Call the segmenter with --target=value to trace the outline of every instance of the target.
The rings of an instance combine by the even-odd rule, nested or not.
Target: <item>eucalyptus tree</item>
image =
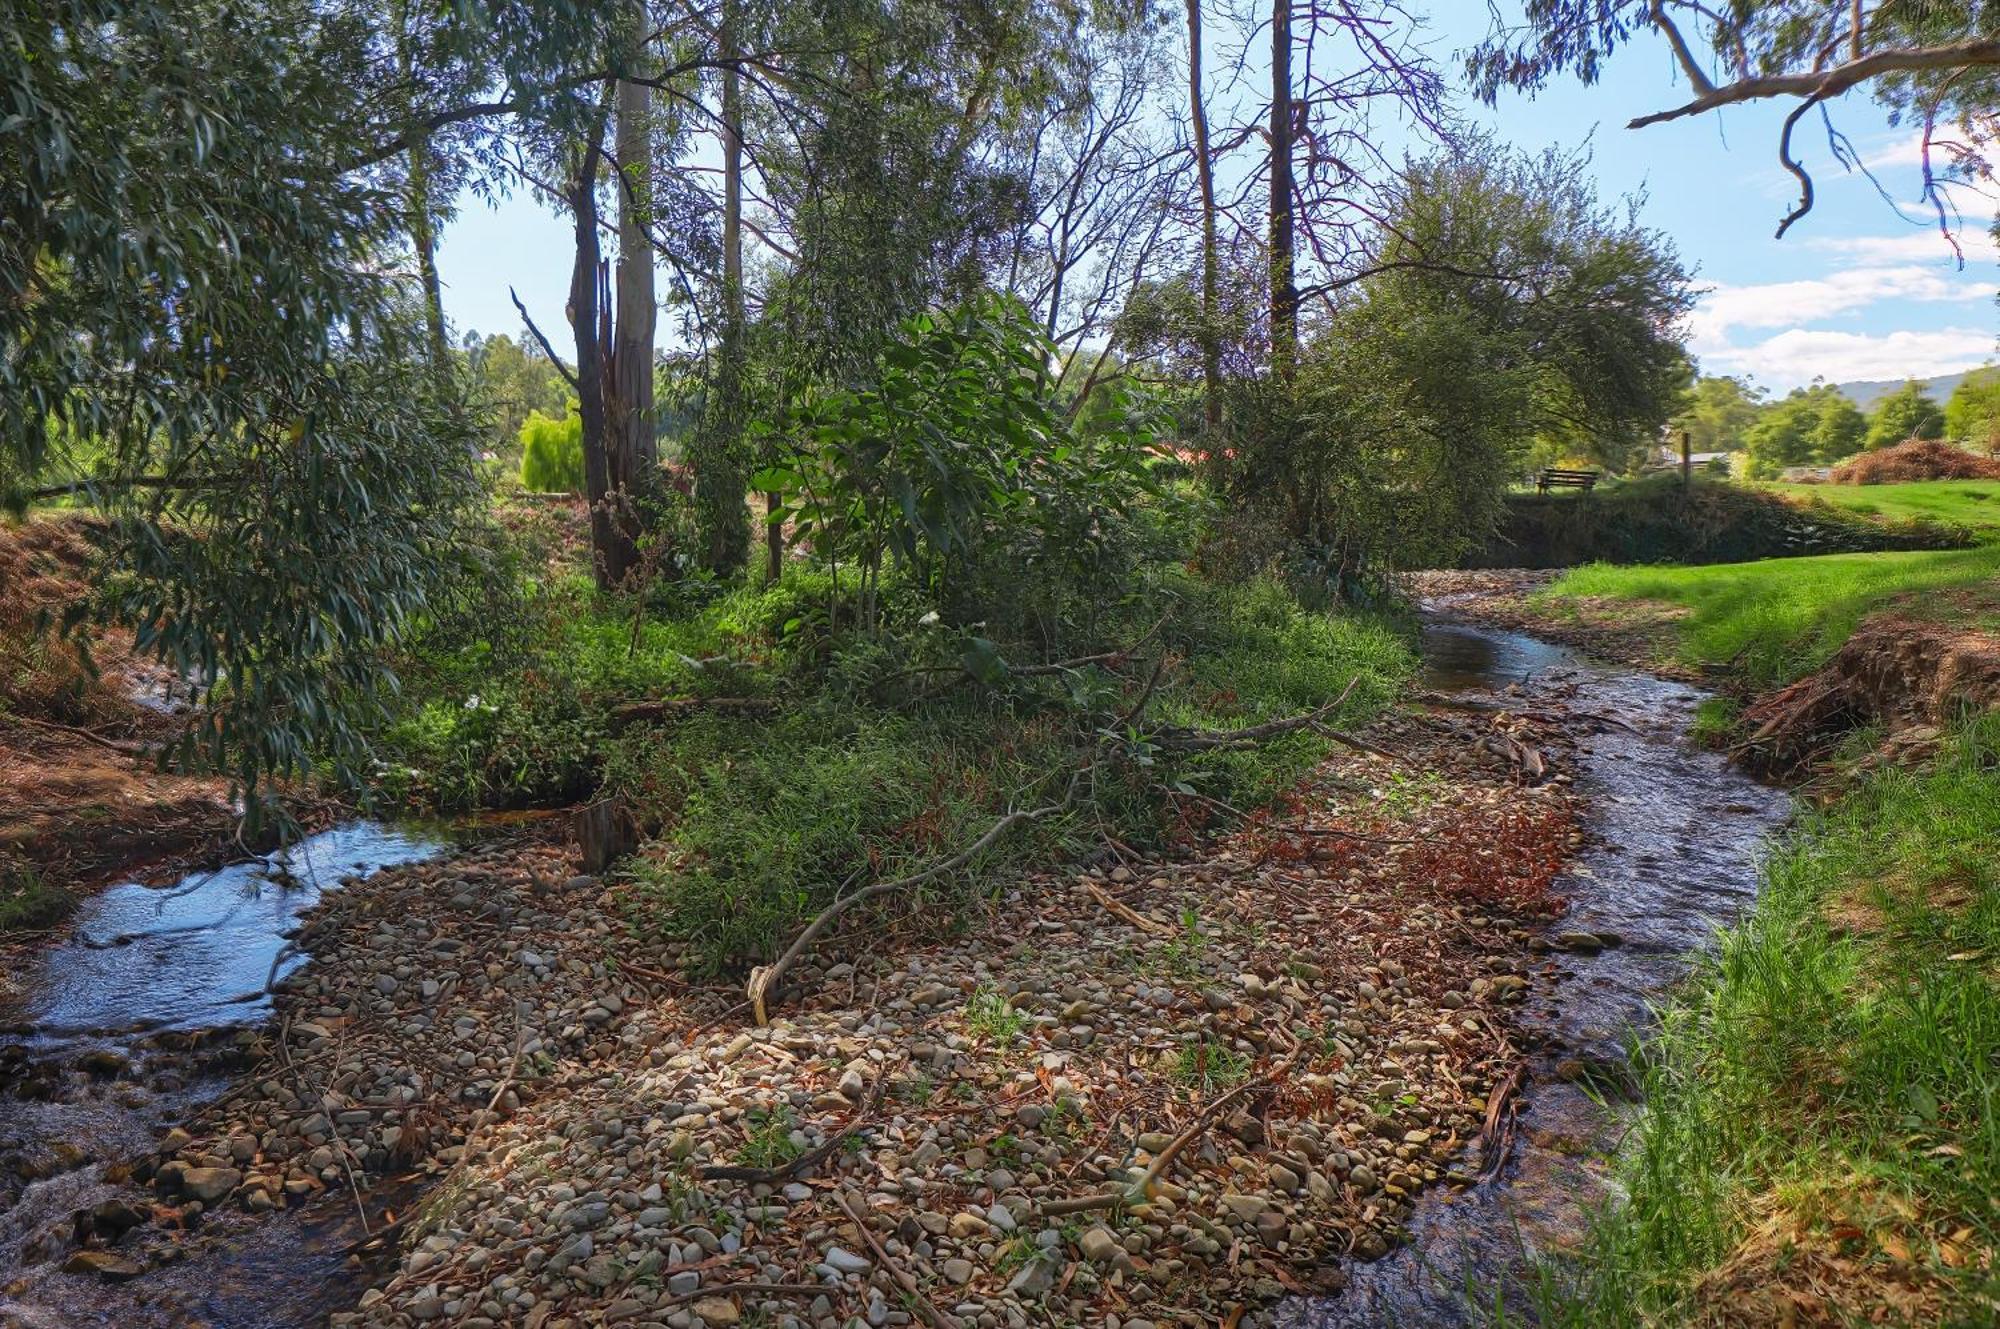
[[[1795,130],[1816,112],[1834,159],[1847,169],[1866,169],[1831,117],[1830,103],[1856,87],[1867,90],[1896,122],[1915,125],[1924,193],[1948,239],[1956,226],[1949,184],[1987,179],[2000,95],[2000,6],[1982,2],[1910,3],[1905,0],[1743,0],[1723,6],[1696,0],[1526,0],[1521,23],[1501,24],[1468,56],[1468,67],[1481,94],[1490,102],[1502,87],[1533,91],[1565,73],[1595,83],[1613,50],[1648,37],[1669,52],[1690,87],[1686,102],[1632,119],[1634,129],[1762,100],[1789,105],[1775,145],[1778,164],[1796,180],[1800,194],[1776,228],[1780,237],[1814,207],[1814,183],[1795,150]]]
[[[185,764],[228,772],[250,790],[325,758],[351,773],[365,762],[364,719],[394,681],[380,666],[380,651],[447,588],[472,487],[466,459],[473,429],[456,376],[433,373],[419,292],[403,273],[402,190],[376,166],[400,154],[379,131],[375,33],[361,12],[287,0],[253,7],[197,0],[44,0],[7,9],[0,47],[0,488],[13,506],[63,495],[100,508],[101,592],[71,615],[75,629],[112,621],[133,627],[138,647],[196,682],[206,705],[172,754]]]

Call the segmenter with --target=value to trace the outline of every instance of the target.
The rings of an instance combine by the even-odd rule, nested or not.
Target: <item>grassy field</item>
[[[1957,480],[1949,481],[1925,481],[1880,485],[1804,484],[1771,483],[1757,486],[1798,502],[1815,500],[1868,516],[1896,519],[1929,519],[1965,525],[1986,537],[2000,539],[2000,482],[1985,480]]]
[[[1767,862],[1759,905],[1665,1013],[1663,1034],[1645,1057],[1646,1104],[1620,1161],[1630,1202],[1603,1217],[1578,1259],[1544,1268],[1539,1323],[1560,1326],[1815,1324],[1990,1325],[2000,1321],[2000,989],[1992,969],[2000,948],[2000,873],[1990,847],[2000,839],[2000,717],[1990,716],[1956,735],[1939,761],[1921,774],[1884,769],[1811,820]]]
[[[2000,628],[2000,543],[1960,550],[1836,555],[1695,567],[1593,565],[1572,571],[1536,598],[1548,612],[1603,612],[1604,601],[1662,601],[1688,610],[1678,625],[1680,659],[1694,665],[1727,666],[1758,687],[1781,684],[1819,665],[1841,645],[1867,613],[1891,605],[1920,617],[1935,616],[1970,625]]]

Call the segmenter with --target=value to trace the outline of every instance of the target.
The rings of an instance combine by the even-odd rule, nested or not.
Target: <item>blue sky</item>
[[[1795,184],[1776,162],[1777,131],[1786,107],[1754,104],[1635,131],[1623,128],[1630,117],[1678,104],[1687,93],[1662,42],[1646,39],[1614,56],[1595,87],[1560,81],[1532,100],[1506,93],[1492,110],[1460,97],[1466,117],[1525,150],[1590,142],[1599,192],[1608,198],[1641,193],[1644,221],[1671,236],[1707,288],[1689,326],[1690,344],[1706,372],[1748,374],[1776,393],[1821,376],[1830,381],[1926,376],[1964,369],[1995,359],[2000,262],[1987,229],[1992,203],[1966,196],[1962,270],[1917,199],[1921,181],[1912,131],[1891,128],[1882,111],[1854,92],[1832,106],[1835,122],[1855,143],[1901,211],[1864,178],[1840,171],[1813,119],[1801,124],[1798,146],[1819,187],[1817,207],[1780,242],[1772,232],[1795,198]],[[447,312],[460,330],[521,332],[507,289],[514,285],[542,328],[566,350],[563,312],[571,236],[567,224],[522,193],[491,207],[473,198],[444,233],[439,256]],[[1486,0],[1451,0],[1434,8],[1427,43],[1448,71],[1459,66],[1452,53],[1485,34]]]

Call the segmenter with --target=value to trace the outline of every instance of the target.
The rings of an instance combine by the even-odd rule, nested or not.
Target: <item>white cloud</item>
[[[1693,348],[1705,356],[1728,350],[1733,329],[1793,328],[1859,310],[1889,299],[1931,303],[1991,300],[1994,288],[1992,276],[1904,262],[1898,265],[1866,265],[1834,271],[1823,277],[1753,285],[1716,287],[1702,298],[1688,320]]]
[[[1805,243],[1813,249],[1842,256],[1861,264],[1927,264],[1956,271],[1957,259],[1950,245],[1936,228],[1934,213],[1926,213],[1930,225],[1893,235],[1837,237],[1814,237]],[[1989,228],[1982,225],[1967,225],[1955,237],[1963,252],[1968,273],[1976,263],[2000,261],[2000,247]]]
[[[1977,367],[1996,357],[1996,337],[1992,329],[1956,327],[1926,331],[1898,331],[1880,334],[1794,328],[1754,344],[1711,348],[1701,355],[1704,372],[1747,374],[1781,390],[1810,382],[1815,376],[1834,382],[1929,377]]]

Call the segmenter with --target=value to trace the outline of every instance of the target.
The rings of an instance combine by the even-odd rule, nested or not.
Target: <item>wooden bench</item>
[[[1556,468],[1544,468],[1537,477],[1537,493],[1546,493],[1554,489],[1573,488],[1588,492],[1593,489],[1599,474],[1591,470],[1572,470]]]

